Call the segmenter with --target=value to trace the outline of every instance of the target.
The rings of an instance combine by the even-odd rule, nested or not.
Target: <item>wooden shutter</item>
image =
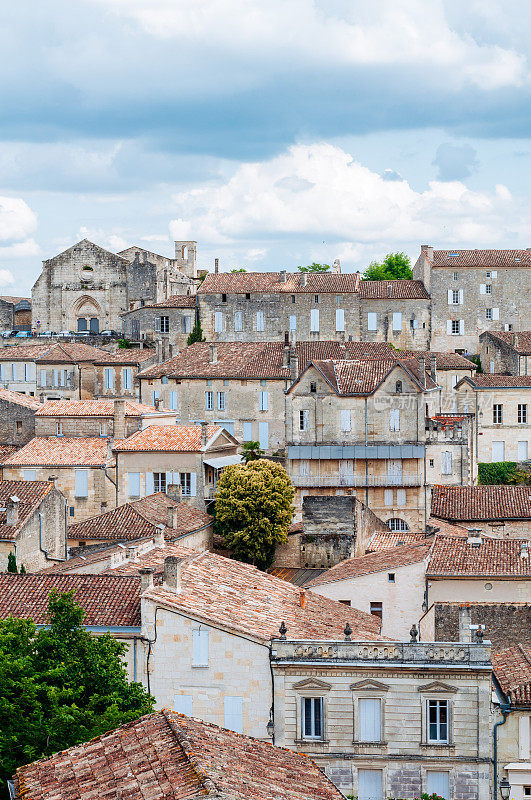
[[[359,712],[359,727],[360,741],[371,742],[377,742],[381,740],[381,702],[379,698],[360,698],[358,702]]]
[[[224,727],[239,733],[243,733],[243,698],[240,696],[224,696]]]

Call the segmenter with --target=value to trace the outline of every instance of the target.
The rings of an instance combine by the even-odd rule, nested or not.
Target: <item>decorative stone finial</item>
[[[345,627],[344,630],[345,640],[347,641],[351,641],[352,628],[349,622],[347,622]]]
[[[284,621],[282,621],[279,630],[281,639],[285,640],[286,638],[287,627]]]
[[[411,637],[410,642],[415,644],[418,640],[418,632],[417,625],[413,624],[410,630],[410,635]]]

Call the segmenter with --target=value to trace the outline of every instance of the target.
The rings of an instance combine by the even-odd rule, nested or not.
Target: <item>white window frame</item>
[[[123,390],[132,390],[133,378],[132,379],[133,372],[131,367],[127,367],[122,369],[122,384]]]
[[[527,404],[523,403],[519,403],[517,409],[517,415],[518,424],[527,424],[528,420],[528,408]]]
[[[300,702],[301,716],[301,738],[305,740],[311,740],[318,741],[324,739],[324,697],[320,696],[301,696]],[[319,715],[316,714],[316,708],[319,708]],[[310,713],[307,719],[307,709]],[[319,728],[316,724],[319,718]],[[306,732],[309,727],[310,733]]]
[[[268,409],[268,391],[260,390],[259,393],[259,411],[267,411]]]
[[[75,491],[74,493],[76,498],[88,498],[88,469],[75,469]]]
[[[345,313],[343,308],[337,308],[335,314],[335,326],[336,332],[345,332]]]
[[[224,391],[218,391],[217,394],[217,409],[222,411],[226,410],[226,392]]]
[[[242,332],[243,330],[243,312],[241,311],[238,311],[234,312],[234,331],[237,332]]]
[[[214,410],[214,392],[211,390],[207,390],[205,393],[205,409],[208,410]]]
[[[451,740],[450,737],[450,700],[445,698],[426,698],[426,736],[428,744],[449,744]],[[436,736],[432,738],[432,727],[430,711],[434,703],[435,713]],[[440,711],[444,705],[446,708],[446,722],[442,722]],[[446,725],[446,737],[440,735],[443,724]]]
[[[105,389],[114,390],[114,368],[110,367],[106,367],[104,370]]]
[[[203,627],[200,627],[192,630],[192,667],[207,668],[209,667],[209,630]]]
[[[377,318],[377,312],[368,312],[367,317],[367,331],[377,331],[378,327]]]
[[[309,409],[300,409],[299,412],[299,431],[303,432],[304,431],[309,431]]]
[[[358,741],[366,743],[376,743],[382,741],[382,700],[380,697],[368,696],[358,697],[357,703],[358,707]],[[367,718],[368,708],[377,709],[377,719],[375,725],[372,726]],[[373,733],[370,735],[368,729],[373,727]],[[374,733],[374,728],[378,729]]]
[[[319,309],[315,308],[316,309],[311,309],[310,314],[310,332],[314,333],[318,333],[320,328],[319,325]]]

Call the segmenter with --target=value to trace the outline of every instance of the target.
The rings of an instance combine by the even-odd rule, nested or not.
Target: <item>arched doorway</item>
[[[84,331],[89,331],[94,334],[98,334],[100,329],[101,309],[98,302],[92,297],[86,295],[79,298],[72,306],[71,319],[71,328],[79,332]]]
[[[79,317],[77,320],[77,331],[80,332],[87,331],[88,329],[87,323],[87,319],[83,317]]]
[[[99,319],[96,317],[91,317],[89,321],[89,328],[90,332],[94,334],[98,334],[99,332]]]

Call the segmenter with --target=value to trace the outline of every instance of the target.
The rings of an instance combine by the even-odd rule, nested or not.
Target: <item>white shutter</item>
[[[36,366],[34,362],[31,362],[27,364],[27,381],[31,382],[36,380]]]
[[[463,305],[464,297],[463,289],[459,289],[459,304]]]
[[[402,329],[402,313],[400,312],[393,312],[392,323],[393,327],[393,331],[401,331]]]
[[[75,469],[75,496],[80,498],[84,497],[88,497],[88,470],[84,469]]]
[[[486,284],[480,284],[479,291],[480,295],[485,295],[486,293]]]
[[[260,391],[259,394],[259,410],[262,411],[267,411],[268,409],[268,392],[266,391]]]
[[[375,312],[369,312],[367,315],[367,329],[370,331],[376,331],[377,329],[377,313]]]
[[[259,445],[262,450],[267,450],[269,447],[269,422],[259,422],[258,428],[259,438]]]
[[[47,386],[46,385],[47,377],[46,369],[41,369],[40,372],[40,385],[43,387]],[[3,380],[3,376],[2,371],[0,366],[0,380]]]
[[[518,441],[518,451],[517,459],[519,462],[527,460],[528,456],[528,441]]]
[[[494,361],[490,361],[490,372],[491,374],[495,372],[495,363]]]
[[[452,305],[453,303],[453,290],[449,289],[448,288],[447,295],[447,299],[448,305]]]
[[[351,414],[350,410],[340,410],[340,414],[341,432],[351,432]]]
[[[384,492],[384,505],[387,506],[393,506],[393,489],[385,489]]]
[[[447,320],[446,325],[446,331],[448,335],[451,335],[452,333],[452,322],[451,320]]]
[[[209,666],[209,632],[203,628],[193,630],[192,653],[192,666]]]
[[[389,426],[391,431],[400,431],[400,409],[391,409],[389,415]]]
[[[296,331],[297,329],[297,319],[296,315],[290,315],[289,318],[289,330],[292,331]]]
[[[242,438],[244,442],[252,441],[252,422],[242,422]]]
[[[450,475],[452,472],[452,455],[451,451],[442,451],[442,474],[446,475]]]
[[[499,308],[492,308],[492,319],[495,320],[499,320],[500,316]]]
[[[519,716],[519,729],[518,733],[519,753],[519,759],[528,761],[531,754],[531,717],[527,715],[523,716]]]
[[[140,497],[140,473],[128,473],[128,491],[129,497]]]
[[[155,320],[155,332],[161,332],[161,321],[160,317],[156,317]]]
[[[169,392],[169,409],[172,410],[178,410],[178,392],[175,390],[173,390]]]
[[[449,789],[449,772],[435,771],[428,770],[427,773],[427,793],[430,795],[435,794],[447,800],[450,796]]]
[[[224,696],[224,727],[238,733],[243,733],[243,698],[234,696]]]
[[[215,332],[222,332],[223,330],[223,316],[222,312],[215,312],[214,317],[214,328]]]
[[[310,315],[310,332],[319,332],[319,309],[312,309]]]
[[[190,496],[194,497],[197,496],[197,475],[194,471],[190,475]]]
[[[358,769],[358,792],[357,796],[358,800],[382,800],[383,794],[383,774],[381,770]]]
[[[5,370],[4,363],[1,363],[0,366],[0,381],[2,381],[2,383],[5,379]],[[41,371],[41,375],[42,377],[42,372],[44,371]]]
[[[492,462],[500,462],[505,460],[505,441],[492,441]]]
[[[153,472],[145,472],[145,487],[146,495],[150,495],[154,493],[154,476]]]
[[[123,386],[124,390],[132,389],[132,368],[123,368]]]
[[[462,318],[459,322],[459,333],[460,335],[464,335],[465,332],[464,327],[464,321]]]
[[[234,313],[234,328],[235,332],[241,332],[243,329],[243,315],[241,311],[238,311]]]
[[[174,711],[181,714],[191,717],[193,714],[193,699],[192,695],[176,694],[174,697]]]
[[[360,741],[369,742],[379,742],[381,739],[381,701],[377,698],[360,698],[358,702],[359,706],[359,729]]]
[[[58,387],[59,383],[59,371],[56,369],[54,369],[53,372],[53,385],[54,387]]]
[[[497,271],[492,271],[491,274],[491,278],[493,279],[497,279]]]
[[[256,313],[256,330],[260,332],[264,331],[264,313],[263,311],[259,311],[257,312]]]
[[[397,489],[397,506],[405,506],[406,504],[406,490],[404,489]]]
[[[23,480],[26,481],[34,481],[37,479],[36,474],[36,470],[32,469],[28,469],[30,470],[23,470]]]
[[[336,331],[341,332],[345,330],[345,317],[344,310],[339,307],[336,311]]]

